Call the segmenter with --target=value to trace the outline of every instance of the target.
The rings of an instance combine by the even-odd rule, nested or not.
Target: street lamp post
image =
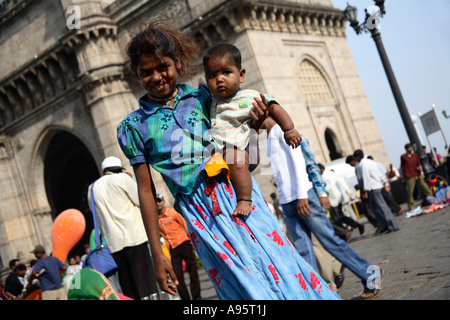
[[[417,132],[411,119],[410,113],[407,108],[389,60],[381,38],[381,34],[379,31],[379,18],[385,14],[384,4],[385,0],[374,0],[375,4],[379,9],[376,13],[371,15],[366,8],[366,15],[365,22],[360,25],[357,18],[357,8],[348,4],[344,12],[346,19],[349,20],[351,26],[356,32],[358,34],[369,31],[374,39],[377,48],[392,91],[406,131],[411,143],[413,144],[414,148],[420,159],[425,176],[429,178],[434,171],[428,160],[428,156],[424,152]]]

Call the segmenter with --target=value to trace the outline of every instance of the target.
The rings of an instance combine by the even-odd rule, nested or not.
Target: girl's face
[[[171,97],[175,89],[175,85],[177,80],[178,72],[177,70],[181,68],[178,58],[175,62],[171,57],[165,57],[161,58],[153,55],[144,54],[141,55],[139,63],[137,67],[137,74],[138,80],[143,88],[148,91],[148,92],[151,97],[163,99],[166,98]]]
[[[245,77],[245,69],[238,69],[233,59],[228,54],[220,58],[210,58],[205,65],[205,75],[207,84],[210,91],[215,96],[224,98],[232,95],[237,92],[241,83],[244,83]]]

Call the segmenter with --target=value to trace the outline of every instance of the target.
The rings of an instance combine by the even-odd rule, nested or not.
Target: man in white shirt
[[[344,239],[348,231],[345,229],[343,223],[353,228],[358,228],[360,234],[364,234],[364,226],[350,217],[347,217],[343,212],[342,206],[347,205],[350,201],[351,193],[349,188],[345,181],[336,174],[333,169],[327,169],[320,163],[318,164],[323,178],[326,183],[326,192],[327,192],[331,207],[329,211],[333,222],[333,226],[335,229],[337,235]],[[342,229],[346,232],[342,234]]]
[[[361,257],[343,240],[334,236],[334,231],[320,200],[310,180],[305,162],[304,146],[309,148],[305,140],[300,146],[293,149],[285,143],[282,130],[269,116],[261,127],[268,130],[268,140],[267,151],[271,162],[280,202],[287,227],[292,239],[295,248],[300,254],[314,269],[318,270],[311,237],[312,232],[324,248],[360,279],[364,287],[364,291],[360,298],[365,299],[373,299],[380,295],[381,289],[382,274],[377,267],[372,265]],[[315,160],[311,159],[315,167],[317,167]]]
[[[400,230],[391,211],[385,201],[382,194],[382,190],[384,187],[388,193],[390,190],[390,185],[385,174],[381,172],[376,162],[370,159],[364,158],[364,154],[362,150],[357,150],[354,153],[356,160],[361,164],[361,168],[363,180],[363,184],[362,197],[367,199],[369,199],[369,206],[376,216],[382,228],[381,233]]]
[[[399,215],[401,214],[402,210],[395,200],[390,190],[388,192],[385,187],[384,189],[383,187],[382,192],[383,198],[390,209],[392,213]],[[389,180],[390,181],[388,173],[386,169],[383,164],[375,161],[372,156],[367,156],[367,158],[374,161],[378,166],[383,175],[385,175],[388,181],[388,184],[390,183]]]
[[[148,246],[148,240],[141,216],[136,182],[124,171],[120,159],[113,157],[108,157],[102,163],[103,175],[88,188],[88,203],[91,208],[91,191],[92,185],[97,219],[100,231],[118,267],[120,285],[125,296],[138,300],[157,292],[156,277]]]

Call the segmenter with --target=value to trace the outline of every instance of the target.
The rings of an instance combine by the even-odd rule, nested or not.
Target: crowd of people
[[[67,266],[57,258],[47,255],[45,248],[37,244],[32,252],[36,259],[30,261],[30,266],[28,269],[24,262],[17,259],[12,259],[9,264],[11,271],[5,281],[5,286],[0,289],[1,298],[7,300],[36,300],[40,299],[45,300],[67,300],[67,293],[63,287],[63,283],[61,278],[61,274],[67,271]]]
[[[117,138],[121,148],[133,168],[134,176],[126,172],[119,158],[107,157],[102,163],[102,176],[90,185],[87,196],[91,211],[95,212],[101,237],[117,265],[117,271],[105,276],[83,268],[83,257],[70,257],[68,265],[46,253],[40,244],[32,251],[37,260],[31,270],[14,260],[9,263],[12,271],[6,280],[3,299],[24,299],[39,287],[43,299],[152,299],[164,292],[186,300],[202,298],[196,260],[200,260],[209,276],[220,299],[341,299],[336,291],[343,285],[343,271],[346,267],[359,278],[363,287],[361,299],[373,299],[381,295],[384,272],[360,256],[349,244],[351,232],[354,228],[364,235],[365,227],[358,220],[349,204],[356,196],[337,172],[316,162],[307,138],[298,132],[287,112],[270,96],[239,88],[245,81],[246,70],[242,68],[239,48],[228,44],[216,45],[209,50],[203,60],[206,83],[195,89],[188,85],[177,83],[178,77],[189,77],[189,64],[195,56],[194,41],[166,23],[157,21],[135,36],[126,47],[133,74],[147,93],[139,99],[139,109],[127,116],[118,126]],[[392,166],[388,171],[358,149],[345,162],[355,168],[361,211],[380,234],[399,231],[396,217],[403,212],[391,194],[390,181],[400,177]],[[268,133],[267,149],[274,175],[277,192],[272,194],[269,203],[251,174],[257,159],[251,133],[264,128]],[[402,157],[402,176],[406,184],[409,209],[414,203],[410,200],[417,181],[426,197],[431,192],[423,178],[417,156],[409,145]],[[165,198],[156,191],[149,165],[161,174],[175,200],[174,208],[166,207]],[[184,282],[184,269],[190,274],[190,291]],[[182,132],[183,148],[179,148],[177,135]],[[85,250],[96,250],[97,245],[90,244]],[[61,281],[61,273],[68,278]]]
[[[358,206],[358,213],[366,217],[379,234],[398,230],[394,216],[402,215],[402,211],[390,192],[389,182],[404,178],[408,200],[408,209],[412,208],[414,186],[419,186],[425,198],[448,186],[446,180],[439,176],[433,177],[431,186],[425,182],[420,163],[410,144],[405,145],[405,152],[402,156],[401,175],[391,164],[389,170],[369,156],[365,157],[361,149],[346,158],[346,163],[354,168],[358,183],[355,187],[356,193],[352,193],[347,183],[335,169],[328,169],[320,163],[316,163],[310,149],[308,140],[303,135],[300,148],[291,150],[275,132],[270,132],[276,124],[268,120],[263,125],[269,131],[269,150],[276,150],[273,144],[278,142],[278,147],[286,146],[284,152],[270,154],[275,175],[280,171],[282,160],[275,158],[282,155],[290,159],[290,165],[301,167],[296,171],[305,173],[298,185],[290,184],[290,190],[280,187],[277,193],[271,193],[268,205],[280,227],[286,234],[300,254],[316,269],[329,286],[336,291],[343,285],[343,271],[346,266],[358,275],[357,267],[349,265],[339,248],[350,250],[341,240],[348,243],[353,230],[357,229],[361,235],[365,232],[364,227],[355,217],[350,202],[356,199]],[[122,166],[120,159],[108,156],[102,163],[103,175],[96,184],[105,188],[96,192],[102,229],[102,242],[106,246],[105,236],[119,266],[119,274],[110,275],[108,279],[115,291],[137,299],[158,293],[154,269],[145,263],[150,256],[143,224],[138,223],[136,232],[136,221],[140,221],[139,204],[135,182]],[[38,290],[40,299],[65,300],[74,275],[82,269],[87,252],[96,248],[93,229],[90,244],[85,244],[85,255],[74,254],[69,257],[66,265],[46,254],[44,247],[37,245],[32,252],[36,259],[29,262],[29,268],[19,258],[9,261],[11,271],[0,291],[0,298],[6,300],[35,299]],[[156,194],[156,199],[161,243],[169,249],[168,254],[178,280],[177,291],[182,300],[201,299],[201,292],[196,255],[193,245],[197,239],[192,239],[185,218],[173,208],[166,207],[166,202],[162,194]],[[315,224],[302,219],[316,215],[323,218],[324,214],[331,225]],[[142,245],[142,250],[132,254],[119,253],[126,247],[132,247]],[[134,243],[114,245],[120,234]],[[274,182],[277,187],[285,185],[288,178],[286,174]],[[190,276],[190,291],[186,286],[184,279],[185,270]],[[361,265],[370,265],[354,252],[352,258],[359,257]],[[378,292],[365,291],[365,296],[375,296]],[[120,222],[122,227],[114,231],[112,226]],[[124,217],[128,218],[133,227],[127,226]],[[128,270],[134,266],[140,268],[137,272]],[[139,280],[129,278],[143,275]],[[289,175],[294,182],[298,177]],[[294,199],[291,204],[285,199]],[[311,243],[304,241],[311,237]],[[121,199],[125,205],[120,206]],[[303,204],[302,199],[307,199]]]

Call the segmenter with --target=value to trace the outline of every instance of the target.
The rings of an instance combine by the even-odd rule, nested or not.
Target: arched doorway
[[[92,215],[88,206],[87,197],[88,186],[100,176],[95,162],[91,154],[83,142],[71,133],[64,131],[60,131],[54,135],[49,143],[44,160],[44,178],[47,197],[52,210],[53,219],[64,210],[72,208],[80,211],[85,215],[86,223],[86,231],[79,243],[74,247],[71,253],[84,254],[83,245],[89,242],[89,236],[93,226]]]
[[[320,64],[311,57],[305,57],[301,62],[299,66],[299,72],[298,76],[301,93],[305,101],[317,134],[319,136],[324,132],[324,136],[328,151],[328,154],[331,161],[342,157],[342,152],[336,135],[329,127],[337,129],[337,118],[340,116],[336,110],[336,100],[334,97],[331,82]],[[321,145],[322,151],[325,158],[323,161],[328,161],[326,156],[327,150]]]
[[[328,128],[325,131],[325,140],[329,151],[329,155],[331,160],[335,160],[343,157],[337,140],[336,136],[332,130]]]

